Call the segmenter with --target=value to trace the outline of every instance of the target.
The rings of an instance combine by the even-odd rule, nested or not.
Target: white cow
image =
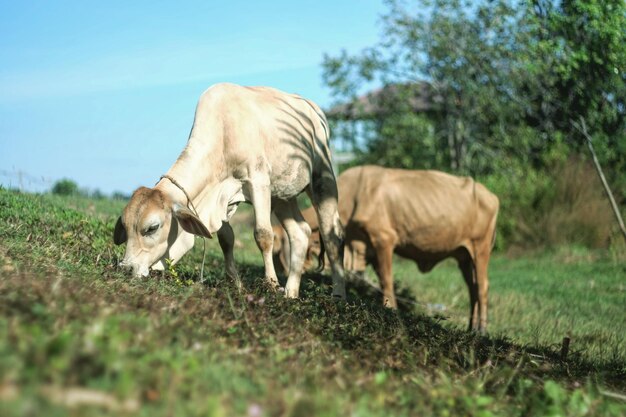
[[[285,290],[287,297],[298,298],[302,267],[307,249],[310,228],[298,210],[296,196],[306,190],[317,211],[322,238],[332,269],[334,297],[345,298],[344,274],[340,258],[343,236],[337,205],[337,187],[328,144],[329,130],[325,116],[316,104],[299,96],[266,87],[246,87],[225,83],[214,85],[203,93],[197,105],[194,122],[186,147],[170,169],[153,188],[141,187],[135,191],[116,224],[114,238],[116,244],[128,243],[121,266],[131,267],[135,276],[146,276],[150,269],[164,269],[166,259],[177,261],[194,246],[194,235],[211,238],[216,232],[224,255],[226,274],[231,277],[238,276],[233,257],[234,233],[228,222],[240,202],[251,202],[255,212],[254,236],[263,257],[266,280],[273,287],[279,286],[272,259],[273,232],[269,214],[273,211],[287,232],[290,244],[290,269]]]

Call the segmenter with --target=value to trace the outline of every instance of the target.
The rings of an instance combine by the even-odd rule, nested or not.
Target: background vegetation
[[[358,156],[351,164],[373,163],[387,166],[417,169],[437,169],[474,177],[489,186],[502,200],[499,242],[501,246],[551,246],[576,241],[591,247],[607,247],[616,236],[611,234],[609,205],[601,193],[601,184],[590,170],[584,138],[577,125],[584,120],[622,211],[626,201],[626,6],[622,0],[485,0],[471,1],[449,0],[389,0],[379,43],[355,55],[344,51],[339,56],[325,56],[325,81],[339,104],[353,103],[350,111],[331,111],[340,149],[354,150]],[[380,88],[364,102],[355,98],[373,89]]]

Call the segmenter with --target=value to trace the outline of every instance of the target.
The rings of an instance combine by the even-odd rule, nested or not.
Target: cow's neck
[[[199,118],[197,114],[187,145],[178,158],[166,174],[177,182],[179,186],[166,179],[162,179],[157,186],[173,199],[173,203],[185,206],[189,206],[187,196],[180,188],[184,189],[203,222],[207,222],[208,218],[215,212],[220,185],[228,176],[225,168],[223,139],[219,134],[215,135],[217,121]]]
[[[220,169],[222,165],[205,157],[204,158],[192,157],[193,153],[187,147],[185,150],[174,164],[156,186],[168,195],[172,199],[174,203],[184,206],[191,206],[188,202],[188,197],[202,219],[204,214],[213,208],[207,207],[207,203],[212,200],[210,196],[224,176]]]

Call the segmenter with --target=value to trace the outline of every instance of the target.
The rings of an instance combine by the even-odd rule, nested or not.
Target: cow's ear
[[[176,207],[173,211],[174,216],[178,221],[184,230],[192,234],[199,236],[208,238],[212,238],[212,235],[207,228],[197,216],[186,207]]]
[[[115,226],[113,240],[116,245],[120,245],[126,242],[127,240],[127,233],[124,225],[120,216],[117,221]]]

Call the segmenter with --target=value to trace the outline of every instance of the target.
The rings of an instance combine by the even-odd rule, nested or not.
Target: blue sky
[[[198,96],[212,84],[225,81],[248,85],[267,85],[304,95],[324,107],[331,105],[329,90],[323,85],[321,64],[324,52],[335,56],[343,47],[353,54],[377,42],[380,32],[380,16],[385,10],[383,0],[339,1],[187,1],[183,2],[147,1],[65,1],[45,2],[0,0],[0,184],[35,191],[46,191],[55,180],[65,177],[75,180],[80,186],[109,193],[115,191],[130,192],[140,185],[151,185],[169,168],[185,145]]]

